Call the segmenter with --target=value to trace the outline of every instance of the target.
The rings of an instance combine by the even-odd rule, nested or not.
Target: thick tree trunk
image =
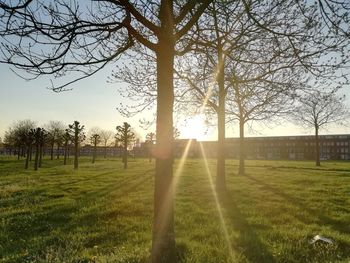
[[[216,185],[217,191],[221,192],[226,190],[225,166],[225,98],[226,96],[224,78],[224,63],[223,58],[221,52],[217,55],[219,56],[218,63],[218,72],[217,79],[219,91],[219,96],[218,113],[217,111],[218,117],[218,138],[217,159],[217,172]]]
[[[318,126],[315,126],[315,156],[316,166],[321,166],[320,161],[320,151],[319,140],[319,136],[318,132],[319,130]]]
[[[244,175],[245,173],[245,154],[244,137],[244,122],[245,121],[241,120],[239,122],[240,131],[239,146],[239,175]]]
[[[152,251],[152,263],[169,262],[175,262],[174,208],[173,199],[173,143],[173,105],[174,101],[173,78],[174,52],[174,46],[172,37],[164,35],[159,40],[157,55],[157,113],[157,140],[155,152],[156,162],[155,178],[154,201],[154,215],[153,228]],[[171,27],[171,35],[172,33],[172,27],[171,22],[164,22],[167,18],[169,20],[168,12],[172,12],[171,4],[169,1],[167,10],[162,10],[164,23],[168,23],[171,25],[165,25],[163,31],[170,31],[166,27]]]

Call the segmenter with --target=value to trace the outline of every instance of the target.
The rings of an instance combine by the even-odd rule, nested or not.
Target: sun
[[[206,125],[205,116],[201,114],[197,115],[195,115],[183,120],[180,125],[179,128],[180,134],[180,138],[187,139],[189,139],[204,140],[208,138],[208,126]]]

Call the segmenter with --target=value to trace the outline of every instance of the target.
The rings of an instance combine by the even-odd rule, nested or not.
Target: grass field
[[[350,262],[350,162],[326,162],[318,169],[312,162],[272,161],[247,161],[247,176],[237,176],[237,161],[229,160],[226,167],[228,184],[228,193],[218,197],[213,194],[211,181],[215,181],[215,160],[210,160],[208,166],[210,178],[204,160],[186,160],[182,173],[177,178],[175,205],[175,225],[178,262],[186,263],[253,262]],[[123,170],[121,160],[99,160],[93,165],[87,159],[82,161],[78,171],[74,171],[72,165],[62,166],[62,160],[44,161],[43,168],[36,172],[32,170],[23,171],[23,161],[3,157],[0,161],[0,262],[147,262],[150,255],[153,206],[153,164],[141,159],[131,160],[128,170]],[[317,233],[333,240],[334,244],[308,243]],[[178,160],[175,165],[175,172],[178,167]]]

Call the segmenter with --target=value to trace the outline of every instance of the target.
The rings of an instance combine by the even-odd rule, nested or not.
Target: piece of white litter
[[[317,236],[314,236],[312,240],[308,243],[312,244],[317,243],[315,242],[321,241],[325,242],[329,244],[333,244],[333,241],[330,239],[319,235],[315,235]]]

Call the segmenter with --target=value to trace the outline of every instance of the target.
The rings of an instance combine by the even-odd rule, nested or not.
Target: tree
[[[113,135],[113,131],[109,130],[101,130],[100,133],[101,141],[103,142],[104,150],[104,158],[108,157],[107,156],[107,145],[109,144],[110,140],[111,139]]]
[[[225,133],[225,106],[232,73],[247,68],[258,69],[257,73],[251,70],[250,81],[256,82],[269,80],[270,76],[282,71],[289,71],[294,77],[293,71],[297,70],[310,77],[323,77],[335,83],[346,81],[344,75],[339,69],[349,62],[349,57],[338,60],[333,58],[327,61],[320,57],[329,57],[336,53],[343,58],[347,56],[344,50],[348,50],[348,33],[347,19],[343,16],[349,6],[344,3],[329,1],[320,1],[310,4],[285,1],[281,0],[269,3],[258,1],[217,1],[207,9],[205,14],[197,24],[195,35],[197,39],[195,53],[188,55],[189,66],[180,72],[179,77],[187,81],[193,92],[192,96],[198,100],[200,108],[208,105],[218,116],[218,150],[217,173],[217,187],[225,189],[225,149],[224,145]],[[335,15],[330,18],[329,14]],[[248,81],[245,76],[244,82]],[[242,81],[238,77],[238,82]]]
[[[94,1],[86,6],[62,0],[58,1],[40,1],[24,0],[13,6],[1,0],[0,7],[2,11],[1,20],[0,35],[13,39],[2,50],[5,62],[25,70],[35,76],[50,74],[60,76],[73,71],[83,74],[67,83],[53,88],[57,91],[64,89],[67,85],[92,75],[104,68],[108,63],[113,62],[122,54],[134,47],[136,53],[140,44],[155,53],[157,64],[157,128],[158,142],[156,146],[155,195],[152,249],[152,262],[162,262],[173,260],[174,256],[175,243],[173,222],[172,157],[172,146],[168,143],[172,141],[173,113],[173,68],[174,58],[177,53],[185,53],[193,43],[186,43],[186,35],[207,7],[212,0],[194,1],[176,1],[166,0],[158,2],[150,1]],[[51,46],[42,50],[40,46]],[[15,36],[20,42],[15,43]]]
[[[153,132],[151,132],[146,135],[146,142],[148,153],[149,158],[149,162],[152,162],[153,151],[154,149],[154,144],[156,140],[156,134]]]
[[[175,257],[175,246],[172,179],[173,175],[172,144],[173,110],[174,97],[173,72],[175,55],[182,55],[188,52],[194,44],[188,32],[213,0],[191,1],[173,1],[169,0],[155,1],[100,0],[84,5],[66,0],[48,1],[22,0],[15,6],[11,6],[7,2],[0,0],[1,15],[0,35],[8,40],[1,50],[3,58],[0,62],[11,64],[26,71],[34,77],[51,74],[59,77],[73,71],[81,75],[69,82],[52,88],[58,91],[64,89],[67,85],[92,75],[104,68],[108,63],[113,62],[129,50],[129,54],[138,53],[141,45],[152,51],[156,58],[157,70],[157,141],[155,153],[156,157],[154,213],[152,248],[152,262],[172,261]],[[275,10],[283,3],[289,18],[298,17],[313,22],[314,10],[307,12],[309,5],[296,1],[289,5],[290,1],[280,0],[266,10],[265,2],[242,0],[251,19],[259,25],[273,31],[275,24],[286,20],[279,12],[270,22],[260,21],[271,16],[268,11]],[[333,8],[331,18],[336,17],[336,23],[327,23],[334,33],[336,29],[342,33],[347,29],[348,16]],[[344,10],[348,4],[328,1],[334,5],[341,6]],[[284,26],[281,31],[276,33],[290,32],[290,28]],[[323,9],[327,0],[320,0]],[[322,12],[329,18],[329,12]],[[292,12],[300,9],[305,12]],[[297,56],[300,50],[294,49]],[[261,9],[266,12],[255,12]],[[321,27],[324,32],[328,28]],[[340,42],[332,42],[335,46]],[[271,27],[271,21],[276,21]],[[252,6],[257,8],[252,10]]]
[[[22,134],[22,139],[26,148],[26,157],[24,169],[28,169],[30,157],[31,156],[32,148],[35,138],[35,129],[31,129],[26,131],[24,132],[26,133]]]
[[[93,145],[93,152],[92,163],[94,163],[96,158],[97,148],[97,146],[101,141],[100,135],[96,133],[95,133],[91,135],[90,140]]]
[[[51,160],[53,160],[54,150],[55,143],[57,146],[57,159],[59,156],[59,152],[62,141],[62,137],[64,133],[65,129],[65,125],[60,121],[51,121],[46,125],[47,135],[47,139],[50,145],[50,150]]]
[[[39,160],[39,154],[40,142],[41,132],[41,128],[39,127],[35,129],[34,137],[35,149],[35,155],[34,166],[34,170],[38,170]]]
[[[77,121],[74,121],[74,123],[70,125],[69,126],[69,131],[73,139],[74,147],[74,169],[78,169],[78,165],[79,149],[80,143],[85,140],[84,127],[84,125],[79,125],[81,124]]]
[[[42,164],[43,155],[45,143],[47,139],[47,133],[45,129],[43,128],[41,128],[39,144],[40,144],[39,147],[39,156],[38,167],[40,168]]]
[[[345,99],[344,94],[343,96],[337,95],[335,90],[328,92],[323,92],[319,90],[315,90],[315,91],[299,98],[299,102],[294,111],[293,118],[296,123],[301,125],[307,128],[314,128],[315,134],[315,158],[316,166],[320,166],[320,156],[319,133],[319,129],[333,123],[338,124],[342,121],[349,116],[349,112],[344,103]]]
[[[117,141],[120,142],[123,148],[123,155],[122,160],[124,164],[124,169],[127,169],[128,151],[128,147],[133,140],[134,140],[135,136],[134,132],[131,129],[131,125],[126,122],[124,122],[123,126],[117,126],[116,128],[117,132],[116,137]]]
[[[245,149],[244,140],[245,126],[248,122],[252,128],[253,122],[259,122],[269,125],[268,121],[274,120],[275,121],[292,110],[292,103],[297,93],[308,80],[303,71],[298,67],[293,67],[285,66],[285,62],[286,58],[275,60],[274,65],[267,63],[261,63],[257,65],[253,63],[244,63],[239,60],[246,56],[244,49],[240,57],[230,62],[226,74],[228,90],[227,91],[227,108],[228,122],[233,122],[238,121],[239,127],[239,167],[238,174],[243,175],[245,172],[244,162],[245,158]],[[257,55],[255,61],[260,60],[264,53]],[[250,57],[254,56],[253,52],[249,52]],[[271,47],[267,42],[266,47]],[[289,61],[295,58],[288,58]]]
[[[72,137],[70,133],[70,130],[68,129],[66,129],[64,135],[63,134],[64,146],[64,165],[68,164],[67,163],[67,157],[69,153],[69,150],[71,145]]]
[[[26,150],[28,135],[31,132],[29,131],[35,128],[35,122],[32,121],[28,119],[24,120],[21,120],[14,123],[5,133],[4,142],[6,146],[6,147],[15,148],[17,149],[17,157],[19,160],[20,156],[25,156],[27,151]]]

